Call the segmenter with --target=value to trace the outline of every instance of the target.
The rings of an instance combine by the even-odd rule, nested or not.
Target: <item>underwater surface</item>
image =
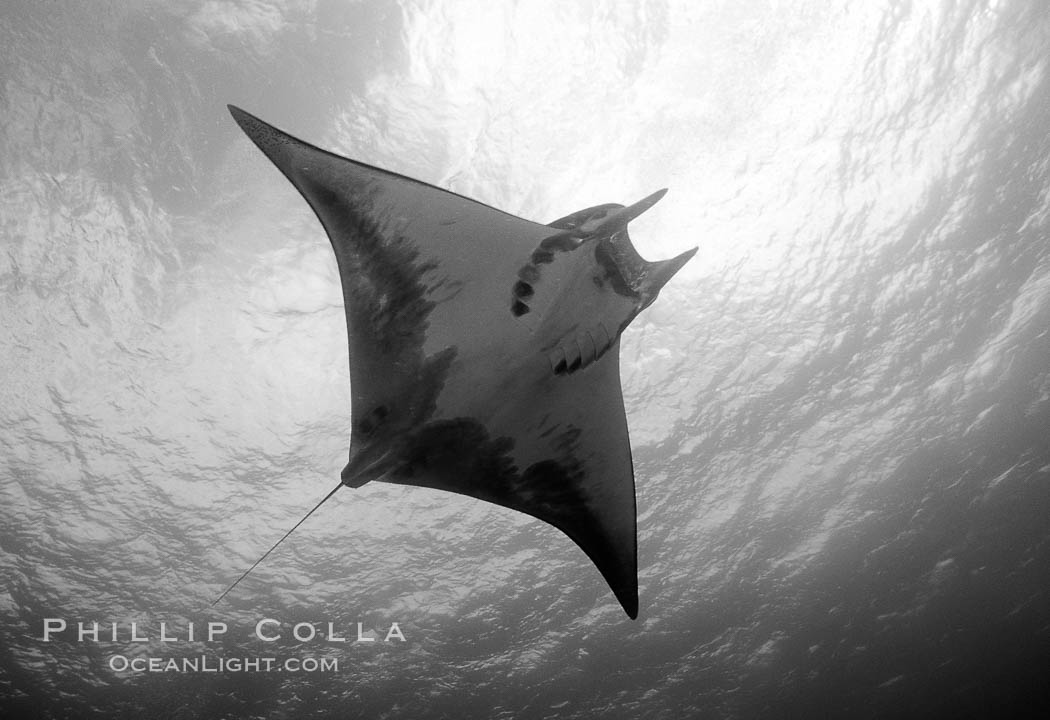
[[[1050,11],[1037,0],[872,2],[304,2],[48,3],[8,0],[0,11],[0,711],[48,717],[384,718],[991,717],[1050,708]],[[338,481],[350,428],[346,328],[331,245],[305,202],[228,117],[231,102],[310,142],[544,223],[600,202],[631,203],[664,186],[671,192],[630,227],[637,247],[650,260],[701,249],[621,338],[622,376],[637,479],[640,617],[629,620],[588,558],[561,532],[523,515],[454,494],[380,483],[340,492],[219,604],[210,603]]]

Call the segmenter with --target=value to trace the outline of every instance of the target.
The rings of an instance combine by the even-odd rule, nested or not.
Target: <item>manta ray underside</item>
[[[631,206],[608,204],[585,209],[546,225],[536,224],[440,188],[344,158],[297,139],[230,105],[236,123],[303,195],[322,223],[335,252],[344,298],[348,332],[352,405],[349,459],[341,474],[341,484],[356,488],[374,480],[433,488],[460,493],[529,514],[562,530],[592,559],[631,619],[638,614],[635,493],[632,460],[619,374],[619,336],[696,250],[654,264],[639,257],[627,233],[627,223],[662,198],[662,190]]]

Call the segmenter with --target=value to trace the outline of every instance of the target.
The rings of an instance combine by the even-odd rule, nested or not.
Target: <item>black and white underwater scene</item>
[[[1050,7],[1039,0],[709,0],[559,1],[139,0],[128,2],[4,1],[0,11],[0,708],[3,718],[983,718],[1040,716],[1050,708]],[[638,619],[631,619],[592,559],[559,527],[489,501],[377,479],[336,493],[225,596],[215,599],[340,482],[352,429],[351,398],[403,368],[400,357],[351,383],[345,300],[332,244],[310,205],[229,114],[228,103],[322,149],[448,190],[542,225],[606,202],[629,206],[665,187],[668,194],[629,225],[640,256],[659,261],[699,248],[619,337],[619,372],[636,487]],[[504,306],[460,302],[463,334],[480,348],[516,328],[509,282]],[[461,372],[458,390],[514,425],[522,392]],[[507,263],[474,235],[455,261],[483,279]],[[595,391],[551,410],[606,422],[618,396]],[[491,374],[516,375],[504,358],[479,355]],[[566,303],[564,317],[585,323],[590,305]],[[444,452],[468,462],[476,453],[462,443]],[[517,347],[520,356],[547,350],[538,339]],[[574,384],[606,360],[557,381]],[[611,438],[594,446],[627,452]]]

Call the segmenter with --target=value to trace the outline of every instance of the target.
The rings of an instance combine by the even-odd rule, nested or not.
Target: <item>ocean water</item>
[[[0,711],[5,717],[344,718],[1016,717],[1050,706],[1050,14],[1038,1],[874,2],[309,2],[45,3],[11,0],[0,11]],[[436,184],[542,223],[599,202],[632,202],[663,186],[671,192],[631,228],[642,255],[658,260],[699,244],[700,251],[622,338],[622,375],[638,483],[640,618],[629,621],[586,556],[552,527],[500,508],[446,493],[376,483],[340,492],[217,606],[212,600],[338,481],[350,424],[345,326],[336,270],[326,236],[298,194],[235,127],[224,105],[232,102],[317,145]],[[164,669],[169,660],[197,660],[197,670]],[[272,656],[280,671],[250,666]],[[227,626],[209,641],[208,623]]]

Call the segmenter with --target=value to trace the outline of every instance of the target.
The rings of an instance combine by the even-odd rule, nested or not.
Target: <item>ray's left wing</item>
[[[500,354],[491,344],[524,341],[528,328],[504,328],[499,335],[479,332],[477,328],[496,327],[506,320],[511,289],[507,280],[551,229],[426,183],[345,158],[304,142],[231,105],[229,110],[241,128],[303,195],[325,228],[336,255],[346,311],[350,357],[352,409],[356,422],[369,422],[378,407],[389,407],[393,401],[423,406],[433,402],[433,398],[403,397],[422,375],[439,371],[430,361],[449,348],[470,348],[474,354]]]

